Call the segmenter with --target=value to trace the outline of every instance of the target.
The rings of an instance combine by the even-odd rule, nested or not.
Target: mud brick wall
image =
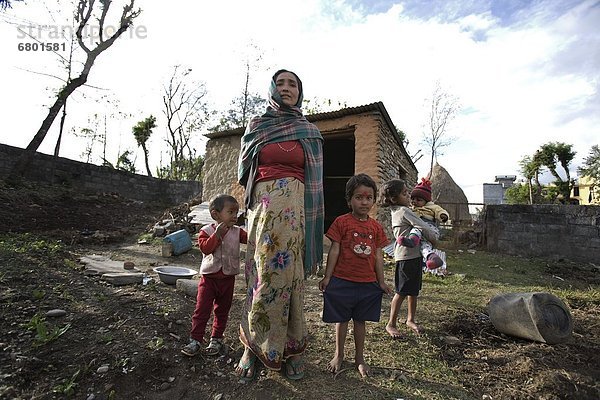
[[[242,206],[244,203],[244,187],[238,184],[237,174],[238,160],[241,144],[240,145],[241,131],[240,135],[231,136],[218,139],[213,139],[209,140],[206,146],[205,159],[203,173],[204,200],[208,201],[216,195],[223,193],[229,194],[235,197]]]
[[[600,256],[600,207],[596,206],[562,205],[487,205],[486,210],[485,223],[486,245],[489,251],[522,256],[545,257],[553,259],[568,259],[577,261],[598,263]]]
[[[41,153],[36,153],[31,166],[24,177],[30,181],[50,184],[63,185],[92,193],[117,193],[124,197],[141,201],[150,201],[171,205],[183,202],[202,194],[202,184],[198,181],[172,181],[160,179],[113,169],[109,167],[99,166],[59,157],[57,158]],[[0,179],[7,175],[18,158],[24,150],[16,147],[0,144]]]

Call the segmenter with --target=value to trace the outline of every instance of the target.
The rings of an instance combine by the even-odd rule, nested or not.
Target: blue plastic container
[[[183,229],[172,233],[168,235],[163,238],[163,255],[179,255],[184,253],[188,251],[192,248],[192,244],[190,236],[187,231]]]

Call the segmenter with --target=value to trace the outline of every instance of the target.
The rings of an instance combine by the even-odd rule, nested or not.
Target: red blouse
[[[300,141],[286,141],[282,142],[268,144],[263,147],[259,155],[259,164],[255,182],[271,180],[287,177],[292,177],[304,182],[304,152]]]

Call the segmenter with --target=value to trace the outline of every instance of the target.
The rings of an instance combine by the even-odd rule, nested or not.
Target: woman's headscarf
[[[323,158],[322,145],[323,139],[319,130],[304,117],[300,108],[303,97],[302,83],[295,73],[285,70],[279,70],[273,76],[269,90],[269,103],[264,114],[251,119],[241,140],[241,148],[238,164],[238,182],[246,187],[244,203],[246,208],[251,208],[251,202],[253,186],[258,164],[258,156],[264,145],[278,142],[298,140],[301,144],[305,154],[304,177],[305,239],[305,253],[304,262],[305,276],[309,275],[317,265],[322,264],[323,242],[323,219],[324,211],[323,188]],[[291,72],[296,78],[298,83],[299,95],[296,105],[291,107],[285,104],[277,90],[276,81],[277,76],[284,72]]]

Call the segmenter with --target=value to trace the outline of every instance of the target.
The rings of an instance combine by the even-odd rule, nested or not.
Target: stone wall
[[[378,166],[380,178],[378,183],[379,187],[385,182],[392,179],[403,179],[411,187],[415,185],[417,181],[417,171],[411,163],[408,158],[403,155],[397,142],[385,124],[381,121],[379,140]],[[387,235],[390,240],[394,238],[391,221],[391,210],[386,207],[379,207],[376,218],[383,226]]]
[[[109,167],[99,166],[59,157],[55,157],[41,153],[36,153],[31,166],[24,177],[30,181],[69,186],[85,192],[98,193],[106,192],[115,193],[127,198],[143,201],[152,201],[169,205],[181,203],[202,194],[202,183],[197,181],[172,181],[160,179],[113,169]],[[24,149],[0,144],[0,178],[5,178]]]
[[[379,155],[378,159],[381,178],[381,183],[391,179],[402,179],[406,181],[409,186],[414,186],[418,180],[417,171],[406,156],[402,152],[397,142],[392,135],[382,122],[381,129]]]
[[[600,207],[594,206],[562,205],[487,205],[486,209],[485,222],[485,230],[487,250],[507,254],[525,256],[558,258],[597,263],[600,258]]]

